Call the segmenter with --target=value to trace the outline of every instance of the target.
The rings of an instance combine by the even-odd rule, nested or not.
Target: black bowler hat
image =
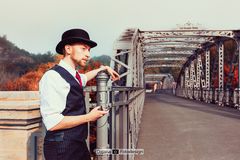
[[[62,35],[62,40],[57,44],[56,48],[56,52],[60,54],[63,54],[63,49],[65,45],[70,44],[76,43],[78,42],[82,42],[84,44],[88,45],[92,48],[98,45],[97,44],[97,43],[93,41],[91,41],[89,35],[85,30],[79,29],[73,29],[65,31]]]

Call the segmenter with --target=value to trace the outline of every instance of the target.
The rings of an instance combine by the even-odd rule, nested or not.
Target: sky
[[[24,49],[32,53],[46,53],[48,50],[55,54],[55,45],[61,40],[61,36],[64,31],[74,28],[81,28],[88,31],[91,39],[97,42],[99,45],[91,50],[91,56],[98,56],[103,54],[112,55],[114,43],[124,30],[128,28],[137,28],[141,30],[164,30],[173,29],[180,25],[190,22],[194,24],[200,24],[206,29],[240,29],[240,12],[239,8],[240,4],[240,0],[152,0],[69,0],[65,1],[55,0],[0,0],[0,36],[6,35],[8,39],[21,49]]]

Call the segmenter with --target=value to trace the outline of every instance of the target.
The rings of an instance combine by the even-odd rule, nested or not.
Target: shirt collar
[[[75,76],[77,71],[70,66],[69,64],[62,60],[60,60],[59,65],[60,66],[67,70],[74,78]]]

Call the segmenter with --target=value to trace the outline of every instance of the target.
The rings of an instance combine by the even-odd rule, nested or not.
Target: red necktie
[[[82,82],[79,74],[78,73],[77,71],[75,76],[79,82],[79,83],[82,88]]]

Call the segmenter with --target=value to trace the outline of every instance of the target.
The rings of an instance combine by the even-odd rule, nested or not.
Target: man
[[[55,66],[45,73],[39,83],[40,99],[40,109],[43,120],[47,130],[44,142],[44,154],[46,160],[90,160],[90,154],[86,144],[86,140],[88,132],[87,122],[95,121],[109,112],[100,110],[100,106],[93,108],[90,113],[86,113],[86,110],[83,92],[83,88],[87,82],[96,76],[99,71],[105,70],[110,74],[113,81],[119,79],[119,74],[107,66],[103,66],[97,69],[84,74],[79,74],[75,68],[79,65],[83,68],[90,56],[90,49],[98,45],[94,41],[90,40],[88,33],[81,29],[72,29],[63,33],[61,40],[56,47],[57,53],[65,55],[59,64]]]

